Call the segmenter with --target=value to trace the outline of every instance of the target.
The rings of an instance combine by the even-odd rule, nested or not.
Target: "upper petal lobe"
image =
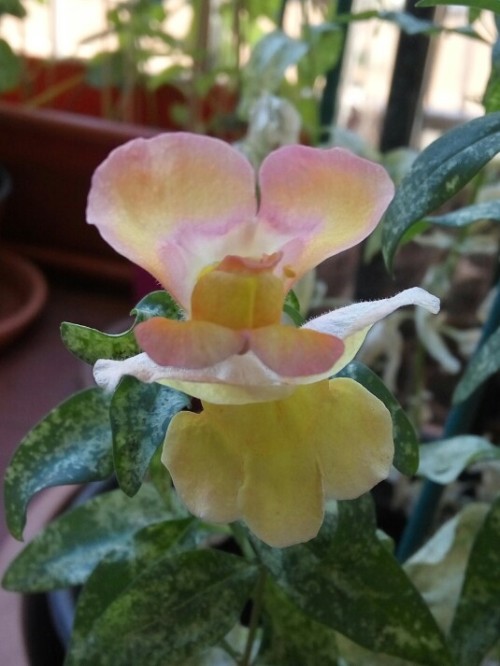
[[[96,225],[104,239],[117,251],[148,271],[184,306],[189,306],[189,295],[198,272],[206,265],[223,257],[211,251],[211,238],[224,236],[229,229],[247,224],[256,214],[255,175],[249,162],[226,143],[215,139],[184,133],[163,134],[151,139],[136,139],[114,150],[95,172],[89,197],[87,215],[88,222]]]
[[[259,212],[259,219],[269,232],[281,238],[281,248],[284,253],[284,264],[290,264],[298,277],[328,258],[360,242],[374,229],[394,195],[394,186],[384,168],[340,148],[322,150],[303,146],[287,146],[275,151],[268,156],[262,165],[259,176],[261,202]]]

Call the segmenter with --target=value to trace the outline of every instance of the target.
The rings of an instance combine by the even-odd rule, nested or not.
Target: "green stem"
[[[26,105],[30,107],[37,108],[41,107],[49,103],[62,94],[74,88],[80,84],[85,80],[85,73],[77,74],[52,85],[41,93],[27,101]]]
[[[253,647],[259,624],[262,608],[267,573],[265,569],[261,568],[252,599],[253,603],[250,620],[249,631],[244,653],[239,666],[250,666]]]
[[[328,142],[331,138],[331,127],[336,117],[338,98],[338,91],[340,83],[341,73],[344,60],[346,43],[349,26],[347,23],[339,27],[343,34],[343,42],[339,58],[335,65],[326,73],[325,84],[319,108],[319,142],[322,143]],[[336,12],[336,16],[350,13],[352,8],[352,0],[338,0]]]
[[[283,29],[284,19],[285,14],[288,2],[288,0],[281,0],[279,8],[277,13],[276,22],[277,27],[281,30]]]

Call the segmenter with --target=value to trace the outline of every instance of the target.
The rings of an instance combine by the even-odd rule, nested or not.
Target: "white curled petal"
[[[145,353],[142,353],[124,360],[117,360],[101,359],[96,362],[93,369],[94,378],[98,386],[103,389],[110,392],[114,391],[122,377],[127,375],[132,376],[145,383],[149,383],[161,380],[164,375],[165,369],[153,362]]]
[[[439,313],[440,305],[439,299],[422,288],[415,287],[403,291],[390,298],[373,301],[355,303],[319,316],[306,323],[303,327],[333,335],[343,339],[366,328],[371,326],[376,322],[382,319],[401,307],[411,305],[418,305],[435,314]]]
[[[439,312],[440,306],[439,299],[422,288],[416,287],[401,292],[392,297],[375,301],[362,302],[343,307],[320,316],[306,323],[303,327],[316,331],[336,336],[343,340],[345,347],[344,353],[332,370],[332,374],[338,371],[351,361],[361,346],[370,328],[377,322],[402,307],[412,305],[417,305],[435,314]]]
[[[241,356],[233,356],[218,364],[203,369],[186,369],[162,366],[153,362],[144,352],[133,357],[120,361],[101,359],[94,365],[94,377],[97,384],[106,391],[113,391],[123,376],[130,375],[146,383],[157,382],[184,392],[194,397],[217,404],[241,404],[281,399],[291,394],[294,389],[292,383],[285,382],[275,373],[271,372],[252,352]]]

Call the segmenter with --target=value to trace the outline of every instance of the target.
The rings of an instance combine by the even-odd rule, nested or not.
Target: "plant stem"
[[[41,93],[27,101],[26,105],[30,107],[36,108],[44,106],[62,94],[74,88],[85,81],[85,73],[80,73],[67,78],[62,81],[52,85]]]
[[[249,631],[244,653],[239,666],[250,666],[253,646],[256,636],[259,624],[263,601],[263,597],[267,573],[265,569],[261,568],[252,599],[253,603],[250,619]]]
[[[343,32],[343,43],[339,58],[334,67],[326,73],[325,84],[319,108],[319,143],[325,143],[331,139],[331,127],[336,115],[341,72],[344,60],[347,35],[349,27],[348,23],[344,23],[339,29]],[[347,14],[351,12],[352,6],[352,0],[339,0],[337,6],[336,15]]]
[[[288,2],[288,0],[281,0],[280,7],[279,7],[276,19],[276,23],[277,27],[281,30],[283,29],[284,22],[284,18]]]

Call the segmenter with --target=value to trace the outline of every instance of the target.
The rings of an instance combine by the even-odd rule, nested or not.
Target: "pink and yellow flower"
[[[124,374],[168,385],[201,399],[204,407],[200,414],[184,412],[174,416],[165,439],[163,459],[184,502],[193,513],[206,520],[225,522],[242,518],[261,539],[274,546],[284,546],[314,538],[322,522],[325,499],[356,498],[388,475],[393,455],[392,423],[385,405],[351,379],[329,379],[353,358],[373,324],[400,306],[416,303],[436,313],[440,302],[420,288],[411,289],[385,300],[348,306],[311,320],[298,329],[283,322],[282,313],[286,293],[305,273],[329,257],[360,242],[373,230],[393,196],[393,185],[383,168],[340,149],[322,150],[293,145],[275,151],[262,163],[257,183],[252,165],[235,149],[216,139],[181,133],[133,141],[114,151],[95,173],[89,198],[88,220],[116,250],[150,272],[182,307],[186,317],[179,321],[156,317],[136,326],[136,336],[143,353],[123,361],[100,360],[94,368],[98,384],[112,389]]]

